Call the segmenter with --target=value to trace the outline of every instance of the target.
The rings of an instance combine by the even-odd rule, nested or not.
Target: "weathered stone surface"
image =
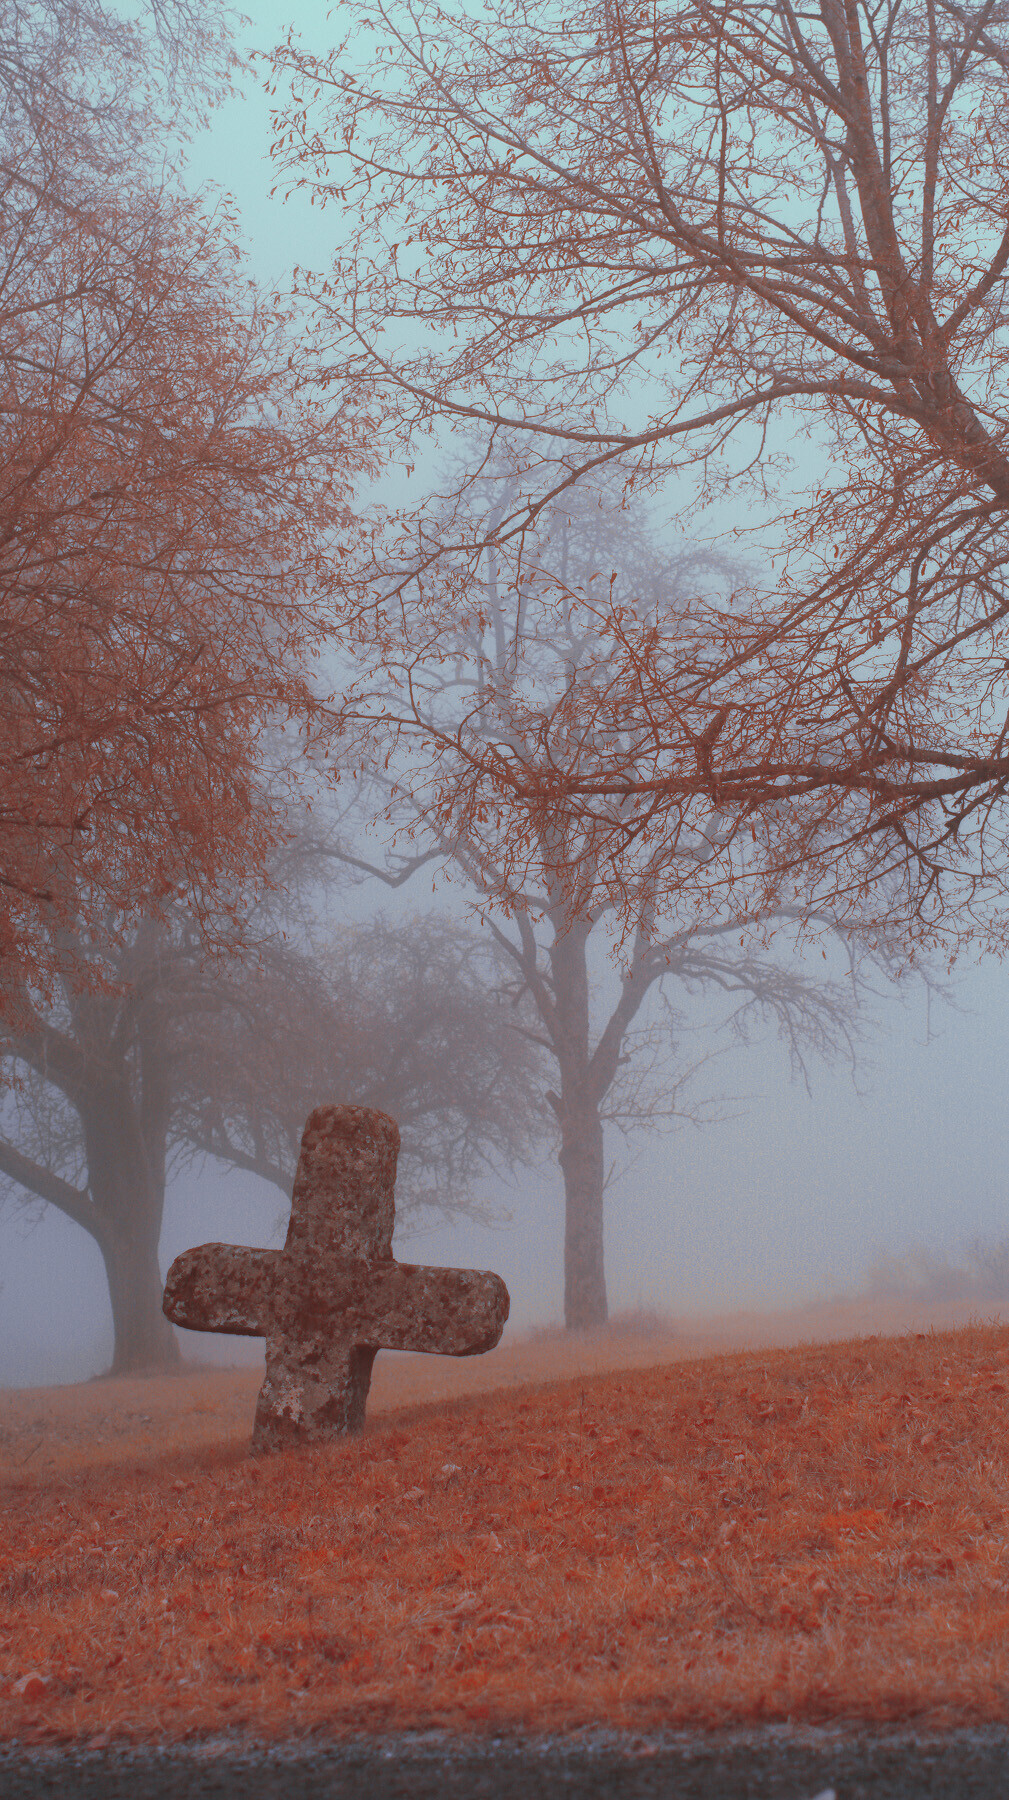
[[[373,1361],[379,1347],[461,1356],[482,1353],[498,1343],[510,1306],[506,1287],[494,1273],[401,1264],[393,1259],[394,1186],[399,1134],[394,1120],[373,1109],[334,1105],[316,1109],[306,1123],[294,1186],[290,1222],[284,1251],[212,1244],[186,1251],[170,1266],[163,1307],[172,1322],[190,1329],[266,1337],[266,1377],[259,1397],[252,1446],[257,1451],[342,1435],[362,1428]]]

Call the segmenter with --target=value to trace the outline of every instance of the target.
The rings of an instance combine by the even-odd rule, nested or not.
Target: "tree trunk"
[[[589,1103],[566,1111],[561,1119],[562,1145],[559,1156],[565,1187],[565,1323],[568,1330],[589,1330],[606,1324],[608,1313],[604,1263],[604,1173],[603,1130],[597,1107]]]
[[[90,1189],[101,1232],[99,1239],[107,1274],[114,1329],[114,1351],[110,1375],[175,1369],[182,1361],[176,1332],[162,1312],[163,1286],[158,1255],[164,1203],[164,1182],[147,1149],[127,1083],[122,1080],[92,1091],[79,1107],[84,1128]]]
[[[565,1186],[565,1321],[568,1330],[589,1330],[606,1324],[608,1316],[604,1266],[603,1204],[604,1176],[603,1130],[590,1046],[590,995],[587,948],[593,922],[581,916],[570,922],[558,908],[550,953],[553,996],[552,1040],[560,1075],[560,1093],[549,1095],[561,1132],[559,1159]]]
[[[145,1222],[138,1216],[123,1221],[101,1247],[107,1275],[114,1330],[114,1352],[109,1374],[116,1375],[175,1369],[182,1361],[177,1335],[162,1311],[162,1281],[159,1262],[157,1236],[144,1229]]]

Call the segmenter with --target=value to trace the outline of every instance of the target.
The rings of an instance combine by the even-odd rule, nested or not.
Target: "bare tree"
[[[612,609],[660,604],[671,618],[699,584],[730,583],[737,570],[686,545],[663,554],[628,519],[612,486],[599,480],[566,494],[542,519],[534,557],[528,540],[518,552],[496,544],[486,552],[480,580],[459,585],[454,626],[442,607],[437,632],[403,593],[398,633],[389,621],[345,707],[353,761],[387,767],[386,821],[412,840],[403,872],[434,852],[452,861],[478,898],[487,928],[513,970],[512,990],[536,1015],[523,1029],[552,1062],[555,1084],[547,1096],[555,1116],[565,1196],[565,1319],[572,1330],[597,1326],[607,1319],[604,1243],[605,1125],[628,1134],[700,1114],[686,1093],[692,1070],[683,1066],[681,999],[699,994],[724,1003],[721,1026],[744,1039],[767,1023],[777,1027],[798,1070],[810,1055],[854,1054],[857,1006],[869,998],[872,974],[895,971],[888,954],[846,934],[847,982],[811,977],[790,940],[771,952],[768,938],[799,923],[798,909],[763,909],[745,879],[717,911],[682,908],[675,922],[660,927],[653,907],[620,940],[608,980],[601,950],[622,901],[618,889],[605,890],[590,840],[565,807],[542,808],[526,841],[522,862],[498,858],[495,833],[484,829],[479,786],[468,809],[444,808],[443,796],[455,783],[468,784],[482,743],[516,758],[544,788],[562,792],[593,744],[583,722],[567,731],[565,707],[586,673],[604,687],[620,647],[602,636],[590,589],[598,581]],[[487,459],[481,491],[499,517],[514,503],[514,472]],[[714,854],[719,822],[712,813],[705,834],[680,839],[678,855],[688,861]]]
[[[356,380],[382,410],[386,435],[413,462],[434,422],[476,421],[521,443],[523,487],[494,541],[527,532],[550,500],[595,466],[615,461],[644,489],[679,470],[704,498],[734,496],[757,509],[776,572],[741,596],[700,603],[670,629],[660,616],[610,621],[623,634],[619,674],[571,693],[564,729],[588,725],[595,752],[569,773],[565,796],[595,848],[600,879],[625,880],[630,913],[673,886],[702,890],[736,881],[752,828],[760,841],[770,895],[795,885],[841,909],[901,904],[921,931],[960,923],[987,883],[1005,910],[1009,704],[1005,653],[1009,423],[1003,375],[1009,326],[1009,34],[998,0],[822,0],[800,12],[786,0],[691,0],[675,6],[600,0],[574,15],[543,0],[480,7],[360,2],[348,40],[316,59],[291,40],[274,59],[292,94],[278,116],[277,160],[292,180],[346,210],[350,230],[335,267],[304,283],[316,309],[316,367],[331,378]],[[430,511],[402,523],[395,550],[367,571],[389,603],[423,575],[432,618],[443,601],[442,563],[477,565],[483,539]],[[470,743],[484,807],[499,811],[501,855],[562,793],[515,750]],[[691,866],[674,855],[684,833],[703,829],[713,801],[721,813],[720,854]]]
[[[698,1105],[689,1087],[705,1058],[683,1056],[687,1029],[683,998],[696,995],[727,1003],[708,1025],[708,1036],[722,1030],[747,1044],[761,1028],[776,1027],[789,1049],[794,1071],[803,1071],[810,1056],[855,1055],[856,1009],[871,993],[863,971],[850,984],[816,978],[753,945],[762,922],[738,917],[655,937],[640,927],[623,947],[614,997],[597,962],[608,910],[602,905],[571,918],[560,885],[546,876],[541,893],[532,890],[510,906],[508,925],[489,918],[490,931],[515,966],[514,993],[532,998],[538,1019],[529,1036],[553,1058],[556,1086],[546,1093],[556,1119],[565,1198],[565,1321],[570,1330],[603,1325],[609,1315],[605,1275],[604,1210],[608,1173],[604,1139],[607,1123],[629,1138],[639,1132],[717,1116],[717,1105]],[[460,843],[455,854],[465,868],[465,847]],[[563,843],[555,839],[548,849],[563,854]]]
[[[173,1365],[179,1358],[176,1336],[161,1311],[162,1280],[158,1256],[168,1174],[176,1084],[186,1056],[188,1031],[204,1007],[217,1011],[224,1002],[220,983],[204,972],[196,931],[154,920],[103,942],[85,930],[74,944],[64,931],[69,973],[51,1005],[24,991],[17,1012],[18,1025],[5,1034],[3,1133],[0,1143],[0,1168],[10,1192],[57,1209],[90,1235],[103,1255],[114,1331],[113,1374]],[[79,980],[84,963],[90,963],[90,980]]]
[[[37,191],[43,170],[60,170],[69,187],[63,202],[71,205],[70,188],[83,172],[115,179],[121,191],[138,177],[156,170],[166,157],[173,132],[176,156],[185,131],[226,94],[241,63],[231,36],[239,16],[220,0],[154,0],[124,9],[95,0],[6,0],[0,8],[0,170],[26,192]]]
[[[402,1141],[396,1217],[410,1228],[428,1217],[490,1216],[473,1187],[532,1159],[548,1124],[541,1094],[541,1060],[523,1028],[528,1009],[509,1003],[503,960],[480,935],[435,912],[392,924],[380,915],[321,937],[314,950],[280,955],[253,975],[247,1004],[240,985],[226,1014],[192,1035],[185,1088],[180,1090],[176,1129],[189,1156],[210,1156],[269,1180],[288,1198],[305,1118],[315,1106],[333,1100],[378,1107],[397,1119]]]
[[[337,932],[323,955],[291,947],[278,927],[279,896],[251,911],[230,955],[208,960],[199,929],[182,914],[74,947],[58,1004],[20,1009],[21,1027],[6,1036],[0,1172],[21,1205],[52,1205],[93,1237],[104,1259],[114,1326],[114,1374],[177,1363],[178,1341],[162,1313],[159,1249],[167,1182],[180,1167],[218,1162],[261,1175],[289,1198],[303,1122],[314,1105],[335,1099],[378,1105],[395,1115],[403,1132],[402,1214],[477,1211],[472,1184],[529,1156],[544,1125],[535,1051],[515,1029],[512,1011],[494,992],[493,957],[463,929],[431,916],[395,930],[381,922]],[[78,979],[85,954],[97,965],[86,985]]]

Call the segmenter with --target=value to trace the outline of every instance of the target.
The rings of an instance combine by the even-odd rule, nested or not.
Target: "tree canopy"
[[[316,309],[316,367],[322,377],[359,383],[411,458],[434,422],[474,421],[521,444],[523,491],[493,538],[522,544],[549,498],[602,462],[617,462],[639,491],[687,478],[691,500],[747,495],[774,567],[731,596],[702,594],[670,622],[660,606],[609,611],[623,645],[619,666],[573,687],[555,727],[592,745],[576,777],[545,784],[507,740],[472,748],[481,804],[498,814],[503,847],[563,800],[578,816],[600,864],[638,912],[671,886],[723,891],[760,857],[770,898],[798,888],[841,909],[878,901],[881,919],[902,906],[922,930],[961,929],[986,882],[1004,911],[1009,724],[1005,650],[1009,423],[1003,377],[1009,325],[1009,32],[996,0],[824,0],[800,13],[786,0],[688,0],[684,6],[607,0],[571,16],[548,0],[480,7],[363,3],[347,40],[317,59],[291,39],[274,60],[291,93],[279,116],[278,162],[354,221],[335,267],[304,283]],[[361,590],[390,606],[420,576],[432,614],[483,546],[463,529],[435,529],[428,514],[409,521]]]
[[[313,658],[327,635],[327,562],[350,525],[345,495],[358,455],[352,428],[322,424],[291,390],[283,317],[244,284],[223,220],[204,217],[194,204],[156,200],[81,218],[33,205],[28,218],[11,191],[0,197],[0,375],[6,398],[0,417],[0,707],[2,858],[0,862],[0,978],[47,970],[53,929],[64,912],[108,920],[170,894],[217,894],[263,859],[279,825],[279,799],[263,756],[265,733],[313,713]]]

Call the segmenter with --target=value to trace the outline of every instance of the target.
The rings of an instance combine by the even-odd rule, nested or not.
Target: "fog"
[[[1006,1171],[1009,1131],[1003,1088],[1009,1056],[1009,976],[1000,964],[961,964],[952,984],[957,1007],[927,1006],[922,992],[883,1001],[855,1083],[845,1068],[810,1068],[811,1091],[791,1079],[786,1055],[773,1040],[730,1052],[714,1065],[706,1092],[737,1096],[723,1122],[637,1140],[628,1150],[612,1131],[607,1148],[617,1166],[607,1197],[607,1269],[611,1310],[653,1310],[673,1317],[793,1305],[857,1289],[876,1257],[921,1245],[951,1255],[972,1238],[1008,1236]],[[0,1384],[86,1379],[107,1365],[113,1344],[104,1276],[98,1251],[85,1234],[50,1208],[30,1217],[9,1206],[0,1219]],[[492,1268],[505,1278],[512,1296],[511,1333],[558,1321],[562,1310],[563,1197],[559,1171],[547,1161],[512,1186],[497,1184],[478,1196],[503,1215],[494,1229],[459,1220],[395,1240],[402,1258]],[[269,199],[268,102],[252,86],[246,97],[230,102],[191,146],[191,174],[235,192],[257,274],[278,282],[296,261],[323,261],[325,240],[340,224],[298,203]],[[249,1176],[208,1171],[176,1182],[170,1193],[162,1249],[163,1266],[188,1245],[214,1239],[261,1244],[280,1242],[286,1225],[278,1192]],[[265,48],[283,34],[293,10],[288,0],[251,4],[250,42]],[[188,1354],[224,1362],[260,1356],[260,1345],[188,1336]],[[326,42],[326,5],[300,5],[297,21],[308,42]],[[389,905],[386,889],[357,890],[354,911]],[[423,902],[407,892],[398,905],[408,911]]]
[[[931,1030],[922,998],[882,1008],[882,1027],[868,1047],[856,1090],[845,1070],[811,1070],[811,1093],[790,1080],[786,1057],[773,1041],[720,1058],[708,1090],[740,1095],[735,1118],[639,1141],[640,1155],[611,1184],[607,1197],[607,1269],[612,1310],[650,1309],[677,1317],[796,1304],[854,1290],[878,1254],[923,1245],[953,1256],[972,1236],[1007,1236],[1009,1137],[1002,1073],[1009,1060],[1009,982],[1002,967],[989,963],[966,971],[956,985],[958,1009],[932,1009]],[[48,1208],[34,1230],[10,1213],[0,1223],[4,1275],[0,1301],[0,1382],[14,1384],[82,1379],[101,1371],[111,1357],[111,1324],[100,1258],[89,1237]],[[547,1166],[513,1186],[484,1194],[512,1215],[492,1230],[463,1220],[395,1240],[404,1260],[491,1267],[503,1276],[513,1297],[509,1333],[559,1321],[562,1315],[562,1191],[559,1170]],[[188,1245],[202,1241],[280,1242],[286,1225],[278,1191],[245,1175],[208,1173],[171,1189],[163,1241],[163,1266]],[[188,1356],[227,1362],[259,1357],[259,1343],[186,1334]],[[607,1149],[618,1165],[623,1146],[612,1131]]]

